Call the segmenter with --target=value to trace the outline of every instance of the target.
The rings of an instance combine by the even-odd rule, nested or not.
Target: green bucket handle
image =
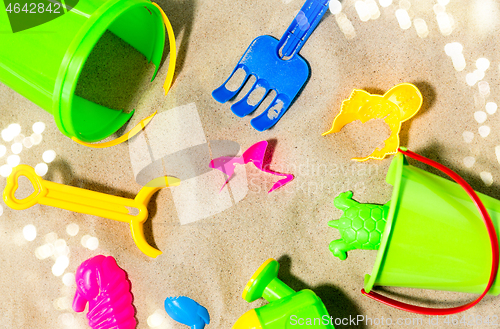
[[[492,251],[492,267],[490,277],[487,285],[483,293],[475,300],[467,304],[458,307],[446,308],[432,308],[417,306],[394,300],[372,291],[368,293],[363,289],[361,291],[364,295],[389,306],[408,312],[427,315],[449,315],[462,312],[471,308],[481,301],[490,289],[496,279],[499,263],[499,250],[497,234],[488,212],[476,193],[466,181],[456,173],[445,166],[427,158],[412,152],[404,148],[399,148],[398,151],[413,159],[431,166],[446,174],[464,189],[474,202],[480,213],[486,226],[490,239]]]

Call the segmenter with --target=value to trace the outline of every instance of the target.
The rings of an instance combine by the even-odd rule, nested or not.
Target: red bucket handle
[[[392,307],[405,311],[419,314],[430,315],[447,315],[454,314],[468,310],[480,302],[487,293],[491,287],[496,278],[499,264],[499,251],[497,235],[496,231],[489,215],[486,209],[476,193],[466,181],[456,173],[447,167],[427,158],[407,150],[399,148],[398,151],[411,158],[429,165],[445,173],[464,189],[474,202],[480,213],[486,226],[490,239],[492,251],[492,265],[490,277],[487,285],[483,293],[475,300],[467,304],[458,307],[446,308],[430,308],[412,305],[395,300],[372,291],[368,293],[363,289],[360,291],[366,296]]]

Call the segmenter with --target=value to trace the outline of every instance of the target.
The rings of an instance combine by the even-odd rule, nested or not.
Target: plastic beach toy
[[[178,322],[189,326],[193,329],[203,329],[206,325],[210,323],[210,317],[207,309],[188,297],[180,296],[182,297],[170,297],[165,300],[165,309],[168,315],[173,319]]]
[[[369,159],[376,159],[380,160],[391,154],[395,154],[399,146],[399,134],[401,127],[401,123],[410,119],[420,110],[423,100],[422,96],[418,88],[411,84],[407,83],[402,83],[392,88],[383,95],[378,95],[370,94],[364,90],[354,89],[348,99],[343,101],[340,113],[335,118],[331,129],[321,135],[339,132],[344,126],[355,121],[360,120],[363,124],[372,119],[384,119],[391,131],[390,137],[385,140],[385,146],[381,149],[377,148],[372,154],[366,157],[358,158],[353,158],[353,160],[360,161],[365,161]]]
[[[362,204],[352,200],[353,192],[344,192],[335,198],[334,205],[345,212],[339,220],[330,221],[329,226],[339,229],[342,239],[337,240],[330,242],[330,251],[341,260],[345,260],[347,256],[346,251],[356,249],[379,250],[381,236],[384,230],[387,216],[389,209],[389,205]]]
[[[325,319],[331,320],[327,310],[320,298],[312,290],[306,289],[296,292],[280,280],[277,277],[279,266],[278,262],[273,259],[269,259],[257,270],[244,289],[242,297],[248,302],[252,302],[260,298],[266,299],[269,304],[247,312],[234,323],[233,329],[273,329],[294,328],[333,329],[334,327],[330,321],[325,321]],[[321,319],[321,321],[314,321],[314,319]]]
[[[396,155],[391,164],[386,179],[394,188],[388,211],[381,210],[386,221],[372,275],[366,275],[363,293],[368,296],[390,306],[416,313],[435,315],[443,315],[456,313],[469,309],[480,301],[486,294],[499,295],[500,286],[496,281],[498,266],[498,236],[495,228],[500,227],[500,201],[476,192],[459,176],[449,169],[431,160],[401,148],[400,153]],[[435,309],[411,305],[395,301],[371,290],[376,286],[392,286],[474,293],[481,294],[476,300],[463,306],[451,308]],[[403,154],[432,166],[442,171],[452,178],[454,182],[409,165]],[[347,202],[344,217],[351,211],[358,213],[359,205]]]
[[[127,274],[119,267],[113,257],[107,257],[100,255],[84,261],[78,268],[75,275],[77,289],[74,298],[72,309],[76,312],[83,312],[88,302],[89,306],[87,316],[90,327],[94,329],[109,328],[132,329],[136,328],[135,311],[132,304],[133,298],[130,289],[130,283],[127,278]]]
[[[59,9],[61,14],[53,16],[48,12],[43,13],[48,21],[40,22],[42,14],[33,13],[22,16],[24,11],[15,11],[7,12],[3,2],[0,2],[0,43],[9,47],[0,46],[0,81],[4,83],[53,115],[58,127],[63,134],[78,141],[93,142],[101,140],[111,135],[124,125],[134,113],[125,113],[120,109],[110,109],[75,95],[75,89],[86,60],[103,34],[108,30],[128,43],[143,55],[156,66],[155,77],[161,62],[165,40],[165,24],[168,31],[171,56],[169,71],[173,71],[175,62],[175,39],[170,24],[159,7],[147,0],[103,0],[81,1],[63,1]],[[46,8],[37,7],[37,11],[44,11],[50,5],[52,11],[59,2],[39,1],[41,5],[45,4]],[[169,87],[173,72],[168,72],[167,81]]]
[[[261,36],[253,40],[226,82],[212,93],[214,99],[221,103],[225,103],[236,96],[251,75],[256,77],[256,81],[249,92],[239,101],[231,106],[233,113],[240,117],[248,115],[256,109],[271,90],[276,91],[276,96],[268,107],[263,113],[251,120],[251,124],[257,131],[264,131],[274,126],[287,110],[305,84],[309,77],[310,71],[308,64],[305,59],[298,54],[303,46],[318,24],[328,8],[329,0],[307,0],[301,10],[280,40],[270,36]],[[240,86],[235,90],[229,90],[226,86],[236,72],[241,69],[245,71],[246,77]],[[255,92],[260,95],[263,89],[262,96],[257,102],[250,101],[250,96]]]
[[[221,191],[229,181],[232,176],[233,176],[236,164],[246,164],[250,162],[254,163],[257,168],[262,171],[271,174],[285,177],[274,184],[268,192],[269,193],[283,186],[292,180],[293,180],[293,175],[289,174],[284,174],[278,173],[265,169],[265,162],[264,164],[265,153],[268,145],[268,141],[260,141],[247,149],[241,157],[220,157],[215,159],[210,162],[210,167],[218,170],[226,174],[228,177],[221,189]]]
[[[163,187],[157,186],[151,187],[143,187],[134,199],[129,199],[56,183],[44,180],[36,174],[33,168],[27,165],[17,165],[7,179],[7,184],[3,193],[3,199],[6,205],[15,210],[24,210],[36,204],[46,205],[80,213],[92,215],[129,223],[134,241],[140,250],[149,257],[157,257],[162,253],[148,244],[145,238],[143,230],[143,224],[148,218],[147,205],[153,194],[165,186],[172,186],[179,185],[180,181],[174,178],[164,177],[164,183]],[[19,189],[18,181],[21,176],[27,177],[33,186],[35,192],[20,201],[15,196],[15,192]],[[129,215],[129,208],[138,209],[138,215]]]

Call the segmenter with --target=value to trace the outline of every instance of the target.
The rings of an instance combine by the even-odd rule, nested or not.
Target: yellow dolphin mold
[[[389,127],[391,131],[391,135],[385,140],[385,144],[382,149],[378,148],[369,156],[361,158],[352,158],[356,161],[365,161],[369,159],[373,159],[382,160],[388,155],[397,153],[399,145],[399,134],[401,127],[401,123],[410,119],[420,110],[423,100],[421,93],[417,87],[409,83],[403,83],[395,86],[388,91],[383,95],[375,95],[359,89],[354,89],[349,98],[343,101],[340,113],[335,118],[330,130],[322,134],[324,136],[331,133],[339,132],[344,126],[359,119],[363,124],[372,119],[384,119],[384,121]]]

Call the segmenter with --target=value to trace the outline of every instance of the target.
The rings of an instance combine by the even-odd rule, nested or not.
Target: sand
[[[258,141],[268,140],[273,152],[269,169],[295,175],[294,181],[268,195],[267,191],[279,177],[260,172],[250,163],[240,173],[240,180],[223,196],[216,196],[225,179],[220,173],[187,179],[182,194],[175,187],[160,190],[147,206],[150,213],[145,229],[148,241],[164,253],[152,260],[137,249],[127,224],[40,205],[18,212],[0,202],[3,212],[0,218],[0,287],[4,292],[0,298],[1,328],[87,328],[86,317],[70,310],[75,289],[71,275],[82,261],[99,254],[113,256],[130,277],[139,328],[149,328],[157,313],[161,324],[152,328],[186,328],[168,317],[162,307],[166,296],[189,296],[210,310],[211,323],[207,328],[229,328],[246,311],[264,305],[266,301],[246,302],[240,297],[246,282],[264,261],[273,257],[281,263],[279,278],[295,290],[310,288],[320,296],[334,319],[347,319],[362,315],[373,320],[390,319],[397,328],[429,328],[429,318],[393,309],[360,295],[365,273],[371,273],[377,251],[351,250],[344,262],[334,257],[328,249],[329,242],[341,237],[338,231],[327,226],[329,220],[340,218],[342,212],[334,207],[333,198],[350,189],[359,202],[382,204],[391,199],[392,187],[384,181],[392,155],[381,161],[353,162],[351,158],[368,154],[389,135],[383,122],[353,123],[334,135],[320,136],[329,129],[342,104],[354,88],[381,94],[403,81],[417,85],[425,100],[419,113],[401,126],[401,145],[457,170],[477,191],[500,199],[499,136],[500,124],[491,102],[499,103],[498,4],[493,1],[450,1],[445,11],[453,16],[454,28],[448,36],[440,31],[433,8],[435,0],[411,1],[410,17],[424,19],[430,33],[424,38],[419,37],[414,24],[404,31],[399,25],[395,14],[399,2],[383,8],[379,4],[380,17],[363,22],[355,9],[355,0],[344,0],[342,15],[327,14],[300,53],[310,64],[311,77],[299,97],[274,128],[259,133],[250,126],[250,117],[238,118],[230,112],[230,103],[218,104],[210,93],[226,80],[251,40],[265,33],[279,38],[302,5],[302,1],[189,0],[157,1],[169,16],[177,36],[178,59],[174,84],[166,97],[162,88],[168,69],[168,50],[155,81],[149,82],[152,71],[142,56],[107,33],[86,65],[77,93],[111,108],[137,111],[129,123],[115,137],[132,128],[143,118],[158,110],[157,126],[147,135],[149,146],[169,155],[174,151],[159,146],[187,143],[192,147],[217,140],[237,142],[243,151]],[[106,149],[92,149],[76,144],[59,131],[51,115],[5,85],[0,84],[0,130],[16,122],[26,137],[31,136],[33,123],[45,122],[42,142],[20,152],[21,162],[33,166],[42,163],[45,150],[55,150],[56,156],[43,179],[131,199],[142,189],[136,179],[138,158],[131,156],[131,142]],[[421,305],[437,307],[457,306],[473,299],[474,295],[401,288],[376,288],[391,296]],[[461,315],[468,320],[497,316],[498,298],[489,295],[479,305]],[[196,204],[184,202],[186,193],[210,205],[212,214],[182,226],[181,221]],[[466,67],[457,72],[444,47],[453,41],[462,44]],[[476,60],[483,57],[491,63],[480,83],[470,86],[465,78],[476,69]],[[190,113],[178,128],[160,123],[181,106],[188,106]],[[63,274],[53,272],[56,255],[67,255],[69,263]],[[37,228],[35,240],[27,242],[22,231],[28,224]],[[376,328],[388,326],[365,323],[354,326],[352,322],[335,328]],[[57,253],[44,259],[41,246],[58,245]],[[445,323],[447,317],[439,317],[437,328],[464,328]],[[4,165],[14,142],[0,141],[8,149],[0,161]],[[0,177],[0,189],[5,188],[6,178]],[[437,173],[424,165],[412,162],[416,166]],[[348,18],[356,35],[345,25]],[[422,325],[408,322],[421,318]],[[473,328],[486,328],[478,323]]]

